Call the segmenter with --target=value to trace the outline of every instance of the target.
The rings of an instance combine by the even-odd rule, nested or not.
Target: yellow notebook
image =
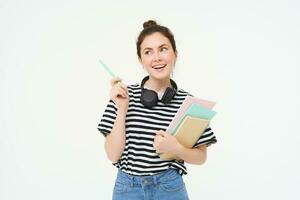
[[[203,133],[208,126],[209,124],[209,120],[191,116],[185,116],[181,123],[177,129],[174,135],[178,141],[179,142],[184,146],[187,148],[192,148],[199,138]],[[164,160],[171,160],[175,159],[180,160],[178,157],[172,154],[162,153],[161,155],[160,153],[160,158]]]

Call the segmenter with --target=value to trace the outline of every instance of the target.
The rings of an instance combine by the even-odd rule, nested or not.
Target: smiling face
[[[141,44],[141,56],[139,60],[148,73],[151,79],[162,80],[169,79],[171,74],[177,58],[177,54],[173,49],[171,44],[168,38],[158,32],[155,32],[145,37],[145,38]]]

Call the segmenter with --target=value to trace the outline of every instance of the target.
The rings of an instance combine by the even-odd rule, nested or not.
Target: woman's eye
[[[162,51],[166,51],[169,50],[165,47],[162,47],[161,50]]]
[[[145,53],[144,51],[145,55],[150,55],[152,53],[149,51],[145,51]]]

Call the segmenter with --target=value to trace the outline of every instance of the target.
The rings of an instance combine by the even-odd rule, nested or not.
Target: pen
[[[112,78],[116,78],[116,76],[108,66],[104,64],[104,63],[100,58],[99,61],[102,66],[112,77]],[[118,81],[114,81],[114,83],[118,83],[122,81],[120,80],[116,80]]]
[[[114,78],[117,77],[115,75],[110,68],[106,65],[105,65],[103,61],[102,62],[100,58],[99,61],[103,68]]]

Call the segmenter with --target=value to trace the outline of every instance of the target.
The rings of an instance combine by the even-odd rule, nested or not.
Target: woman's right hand
[[[116,78],[111,79],[110,83],[111,83],[110,97],[116,105],[118,109],[122,109],[123,111],[127,111],[129,102],[129,97],[127,87],[126,85],[122,83],[120,78],[118,77],[114,77]]]

